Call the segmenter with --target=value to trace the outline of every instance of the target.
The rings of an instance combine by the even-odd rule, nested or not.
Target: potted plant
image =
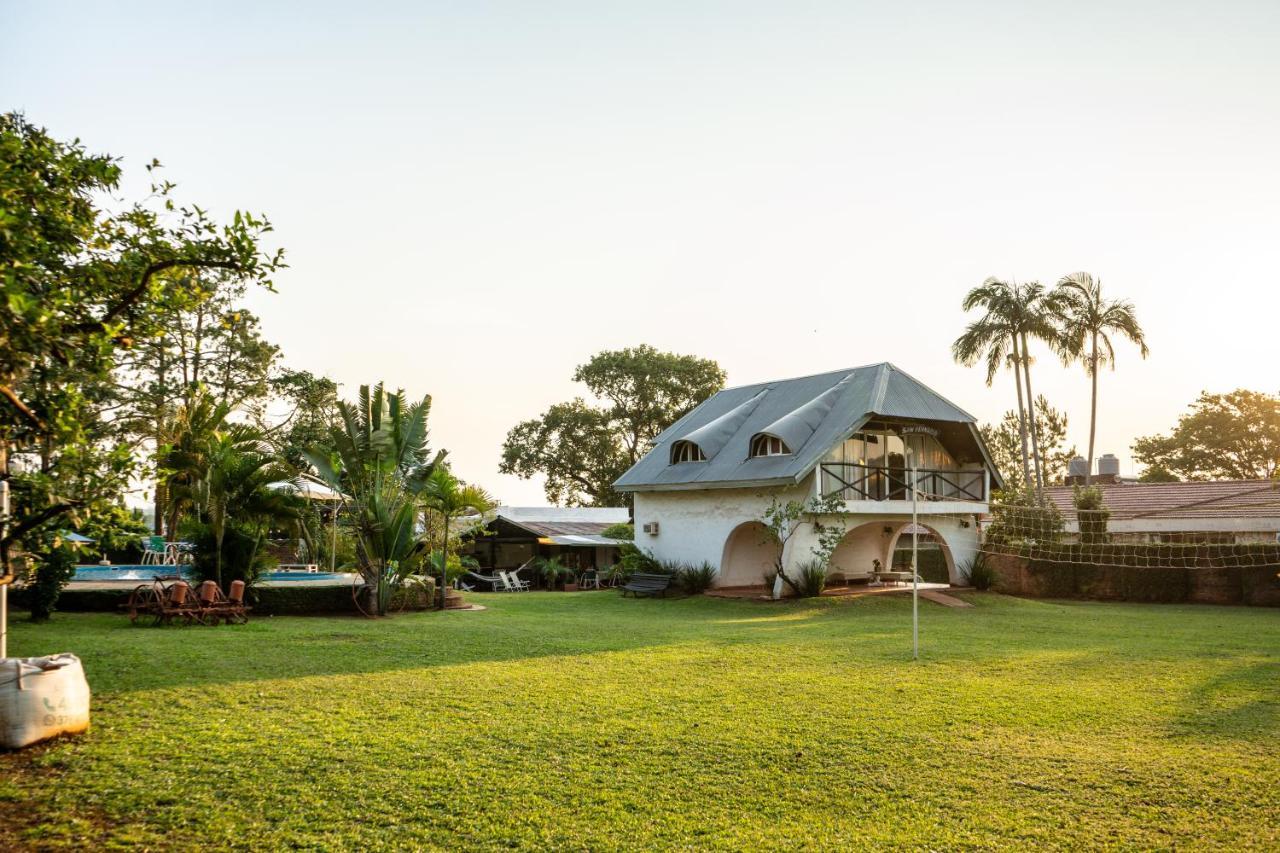
[[[569,578],[575,578],[573,570],[563,564],[556,558],[541,558],[535,566],[535,571],[543,580],[546,588],[550,590],[565,587]],[[572,585],[576,590],[576,582]]]

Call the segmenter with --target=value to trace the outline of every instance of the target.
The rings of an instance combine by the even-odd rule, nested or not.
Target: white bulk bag
[[[45,657],[0,659],[0,748],[15,749],[62,734],[84,732],[89,726],[90,692],[81,662],[75,655],[65,653]]]

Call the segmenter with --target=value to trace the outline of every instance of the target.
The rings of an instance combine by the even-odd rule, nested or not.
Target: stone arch
[[[892,526],[882,521],[874,521],[861,524],[848,530],[833,553],[831,559],[832,571],[848,576],[862,575],[873,571],[873,560],[879,560],[883,568],[888,568],[888,545]]]
[[[957,585],[963,581],[959,576],[957,565],[952,546],[943,531],[927,523],[917,522],[917,526],[929,534],[939,547],[945,561],[947,576],[951,584]],[[901,543],[910,548],[911,528],[911,521],[904,521],[896,524],[887,550],[890,560]]]
[[[732,531],[726,540],[716,585],[721,587],[758,586],[764,584],[766,576],[774,571],[776,559],[780,553],[781,547],[766,526],[757,520],[741,524]]]

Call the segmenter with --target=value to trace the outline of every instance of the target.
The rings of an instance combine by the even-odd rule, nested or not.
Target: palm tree
[[[1036,483],[1041,492],[1045,485],[1044,462],[1039,443],[1039,432],[1034,393],[1032,389],[1030,366],[1033,360],[1029,346],[1030,339],[1035,338],[1056,348],[1060,345],[1061,334],[1055,323],[1056,315],[1042,285],[1037,282],[1031,282],[1020,285],[1013,284],[1014,308],[1020,330],[1021,367],[1024,379],[1027,398],[1026,408]]]
[[[962,365],[971,366],[983,359],[987,365],[986,384],[990,387],[1001,367],[1008,365],[1014,369],[1024,482],[1028,490],[1033,488],[1032,468],[1028,446],[1028,416],[1023,394],[1024,379],[1028,385],[1027,399],[1031,400],[1026,350],[1030,337],[1043,337],[1048,333],[1049,325],[1041,308],[1043,290],[1038,284],[1016,285],[991,277],[967,293],[961,305],[966,312],[978,308],[986,309],[984,315],[968,325],[965,331],[952,345],[953,358]],[[1036,482],[1043,482],[1038,475]]]
[[[1102,364],[1116,365],[1112,335],[1122,335],[1138,346],[1144,360],[1149,353],[1144,333],[1136,318],[1134,306],[1126,301],[1104,299],[1101,288],[1101,281],[1084,272],[1078,272],[1060,278],[1049,300],[1061,323],[1061,351],[1065,363],[1077,359],[1082,361],[1091,380],[1091,409],[1088,451],[1089,470],[1086,474],[1086,484],[1091,483],[1095,448],[1098,390],[1098,367]]]
[[[338,402],[339,422],[329,429],[330,448],[313,448],[303,453],[320,478],[344,496],[344,511],[357,540],[358,569],[364,580],[371,614],[384,615],[392,593],[421,557],[425,546],[416,529],[419,514],[417,498],[445,454],[440,452],[432,459],[427,444],[427,420],[431,401],[429,395],[417,403],[407,404],[403,392],[387,393],[381,385],[360,387],[357,403]]]
[[[175,534],[179,520],[190,511],[200,509],[195,493],[197,483],[207,469],[211,444],[219,432],[227,427],[227,419],[232,410],[229,404],[219,401],[201,384],[192,389],[188,402],[179,408],[161,437],[164,442],[158,453],[157,504],[165,510],[164,529],[171,537]]]
[[[269,450],[250,427],[237,426],[216,436],[209,446],[208,466],[198,484],[202,508],[215,541],[215,581],[222,587],[223,546],[229,522],[238,522],[255,525],[254,544],[249,556],[248,567],[252,568],[258,551],[271,527],[283,524],[297,525],[302,516],[304,502],[301,498],[270,486],[283,481],[292,480],[297,473]]]
[[[440,579],[438,597],[438,608],[443,609],[445,602],[445,586],[447,582],[447,568],[449,553],[450,527],[451,521],[465,514],[473,513],[482,514],[491,510],[495,504],[493,500],[482,488],[464,483],[454,476],[445,465],[437,465],[431,473],[421,493],[423,505],[437,513],[441,520]]]

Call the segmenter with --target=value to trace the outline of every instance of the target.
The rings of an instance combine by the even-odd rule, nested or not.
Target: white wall
[[[731,534],[742,524],[761,520],[771,498],[806,501],[812,494],[811,478],[794,487],[774,489],[720,489],[637,492],[634,496],[636,545],[659,559],[696,564],[704,561],[721,568]],[[849,532],[832,562],[847,571],[869,570],[871,559],[879,559],[887,569],[895,542],[910,520],[910,513],[860,513],[824,517],[825,522],[844,523]],[[921,525],[935,531],[948,552],[952,583],[959,582],[958,568],[975,555],[979,544],[977,527],[972,519],[954,515],[931,515],[920,518]],[[810,557],[817,538],[811,525],[806,522],[788,543],[783,560],[789,572]],[[731,573],[726,585],[743,583],[741,578],[758,573],[754,564],[759,555],[751,554],[752,566]],[[657,521],[660,532],[655,536],[643,533],[643,525]],[[759,584],[761,580],[754,576],[748,583]],[[875,526],[858,530],[868,523]]]

